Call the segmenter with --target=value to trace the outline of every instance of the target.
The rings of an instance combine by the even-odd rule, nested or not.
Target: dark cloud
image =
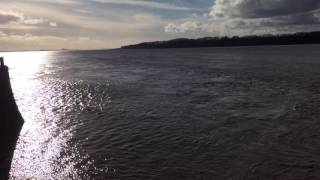
[[[234,4],[227,0],[218,0],[213,8],[212,13],[215,17],[215,11],[219,13],[219,9],[223,9],[219,3],[219,2],[223,2],[223,6],[228,5],[233,8],[228,11],[225,11],[223,15],[221,14],[216,16],[216,18],[224,18],[229,20],[226,26],[234,31],[254,33],[258,34],[271,32],[274,33],[288,33],[300,31],[308,31],[319,30],[320,20],[320,1],[310,0],[272,0],[268,1],[254,0],[241,0]]]
[[[272,28],[270,27],[285,26],[291,26],[302,25],[306,26],[320,23],[320,11],[315,11],[317,12],[311,12],[298,14],[283,16],[279,16],[268,18],[247,19],[236,19],[236,20],[229,22],[234,26],[232,26],[234,29],[239,28],[248,28],[261,27],[268,28],[266,27]]]
[[[289,15],[309,12],[320,8],[320,0],[216,0],[211,13],[212,16],[219,18],[225,17],[226,18],[244,18],[248,19],[253,18],[265,18],[279,16],[285,16]]]

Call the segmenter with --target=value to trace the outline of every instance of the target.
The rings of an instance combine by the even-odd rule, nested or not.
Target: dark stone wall
[[[2,57],[0,60],[0,180],[8,179],[11,163],[17,140],[24,121],[19,111],[15,101],[11,87],[8,69],[8,67],[4,66]]]

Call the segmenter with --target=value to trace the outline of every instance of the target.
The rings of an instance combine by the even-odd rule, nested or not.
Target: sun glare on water
[[[23,76],[21,77],[31,76],[39,72],[40,65],[45,64],[48,59],[48,58],[52,52],[38,51],[33,51],[31,52],[10,52],[0,53],[0,56],[4,57],[5,63],[10,69],[11,78],[17,78]]]
[[[16,52],[0,53],[0,56],[4,57],[5,63],[9,68],[10,77],[13,91],[18,106],[25,121],[24,125],[21,131],[15,152],[10,173],[11,179],[26,179],[30,178],[43,179],[63,179],[67,177],[75,177],[75,171],[72,163],[68,162],[68,157],[64,156],[62,160],[60,159],[67,142],[68,137],[71,137],[70,132],[60,129],[57,124],[60,115],[54,114],[54,102],[51,97],[55,96],[50,83],[46,83],[47,79],[43,76],[49,73],[45,71],[50,63],[50,57],[56,52],[44,52]],[[62,161],[66,162],[64,166],[56,166]]]

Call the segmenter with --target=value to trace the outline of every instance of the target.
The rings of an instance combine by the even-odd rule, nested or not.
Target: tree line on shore
[[[271,45],[283,45],[306,44],[320,44],[320,31],[316,31],[312,32],[300,32],[292,34],[267,35],[258,35],[246,36],[238,37],[240,36],[226,37],[228,36],[222,37],[206,37],[198,39],[192,39],[182,38],[165,41],[144,42],[139,44],[130,45],[121,47],[121,48],[126,49],[141,49],[164,48],[181,48],[204,47],[216,47],[239,46],[248,46]]]

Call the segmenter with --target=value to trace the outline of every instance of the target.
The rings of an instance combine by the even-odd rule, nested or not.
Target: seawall
[[[20,131],[23,125],[24,121],[19,111],[14,98],[11,86],[9,75],[8,67],[3,64],[3,58],[0,58],[0,180],[8,179],[14,150],[20,133]]]

